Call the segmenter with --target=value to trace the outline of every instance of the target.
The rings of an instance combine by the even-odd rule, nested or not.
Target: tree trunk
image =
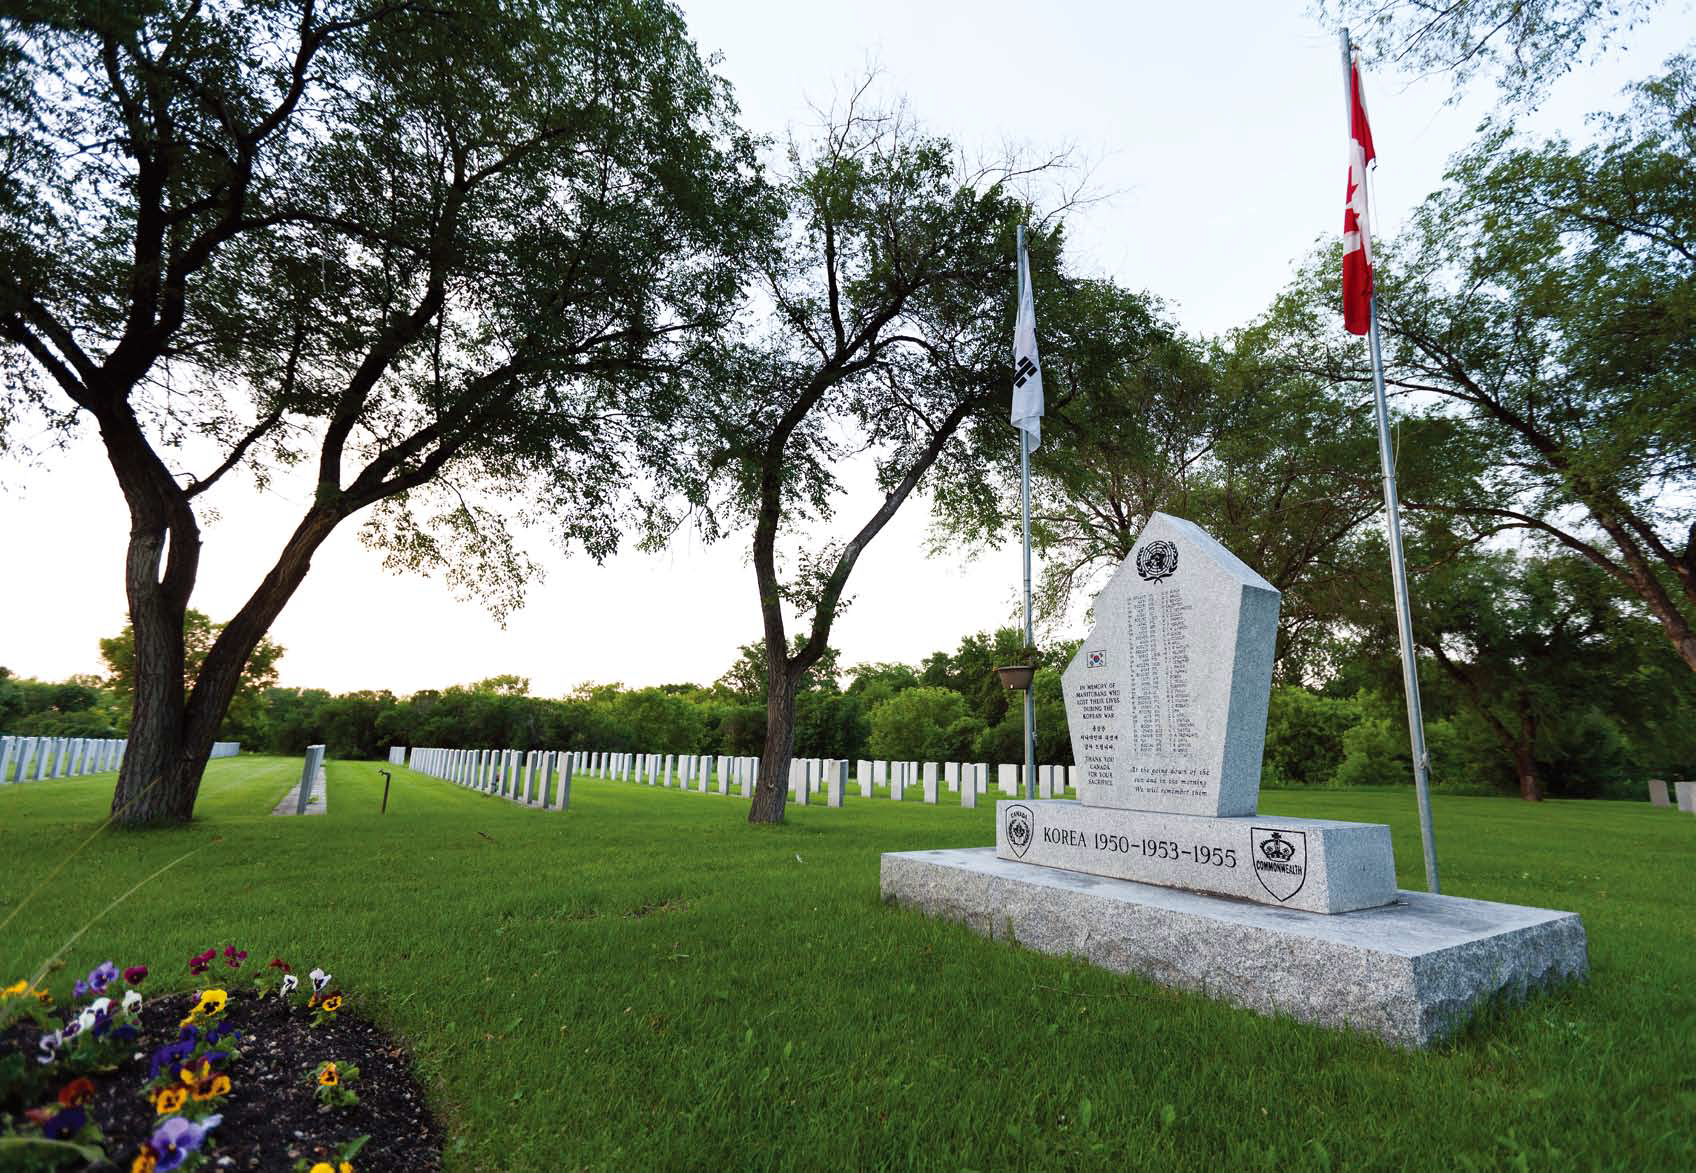
[[[112,815],[120,825],[138,826],[190,820],[215,736],[239,687],[248,659],[309,570],[311,556],[341,518],[335,507],[320,506],[308,511],[263,582],[213,643],[190,690],[184,682],[184,618],[187,591],[181,592],[182,604],[155,579],[156,551],[162,542],[132,533],[130,567],[131,620],[135,635],[135,694],[128,745],[113,800]],[[172,562],[177,553],[173,536]]]
[[[1517,746],[1514,753],[1514,760],[1520,796],[1524,800],[1534,802],[1541,801],[1542,795],[1534,758],[1529,746]]]
[[[768,683],[767,726],[758,780],[749,816],[750,823],[776,824],[783,822],[788,792],[788,775],[793,756],[796,702],[796,683],[790,677],[780,657],[777,670],[767,676],[781,676],[781,682]]]
[[[200,540],[197,522],[184,493],[147,446],[131,414],[112,414],[101,419],[101,435],[130,512],[131,527],[125,565],[125,585],[134,639],[134,693],[129,738],[110,810],[117,823],[134,826],[189,819],[198,787],[199,771],[210,751],[210,737],[194,764],[194,751],[184,743],[184,623],[188,601],[197,577]]]
[[[1536,724],[1534,716],[1522,707],[1519,737],[1512,748],[1520,795],[1526,801],[1537,802],[1542,800],[1543,795],[1534,755]]]

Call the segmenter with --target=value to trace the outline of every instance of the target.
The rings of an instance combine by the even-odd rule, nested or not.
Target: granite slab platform
[[[1303,1022],[1362,1030],[1401,1047],[1422,1048],[1451,1034],[1480,1006],[1496,997],[1519,998],[1534,987],[1580,978],[1587,973],[1587,940],[1579,916],[1571,913],[1403,890],[1387,906],[1326,915],[998,859],[994,847],[883,854],[880,881],[883,899],[963,923],[990,937],[1007,937],[1040,952],[1077,956],[1102,967],[1213,996],[1263,1014],[1284,1014]]]

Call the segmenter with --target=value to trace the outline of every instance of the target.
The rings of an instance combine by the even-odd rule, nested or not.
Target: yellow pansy
[[[29,983],[26,979],[21,979],[15,983],[0,990],[0,997],[10,998],[26,992],[29,988]]]
[[[155,1101],[157,1115],[169,1115],[178,1112],[188,1100],[189,1092],[187,1088],[178,1086],[163,1088],[158,1094]]]
[[[209,1081],[203,1081],[196,1086],[193,1092],[193,1098],[197,1101],[207,1101],[229,1094],[232,1085],[229,1077],[223,1074],[214,1075]]]
[[[322,1008],[324,1012],[331,1013],[338,1011],[342,1003],[342,997],[338,994],[325,998],[322,1004]]]
[[[157,1165],[157,1158],[149,1147],[143,1146],[140,1152],[132,1162],[130,1173],[155,1173]]]
[[[336,1173],[335,1169],[329,1162],[317,1162],[310,1168],[309,1173]]]
[[[326,1062],[319,1072],[318,1081],[321,1086],[336,1086],[339,1082],[339,1076],[335,1062]]]
[[[187,1025],[203,1018],[221,1014],[226,1007],[228,996],[224,989],[209,989],[202,992],[198,1003],[178,1025]]]

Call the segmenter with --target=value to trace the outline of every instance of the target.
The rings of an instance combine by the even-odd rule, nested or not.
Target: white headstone
[[[1001,793],[1008,797],[1015,797],[1018,793],[1018,781],[1019,767],[1015,764],[999,763],[998,768],[998,780]]]
[[[1651,779],[1648,783],[1651,803],[1655,806],[1662,807],[1670,806],[1667,782],[1661,779]]]
[[[571,786],[574,769],[573,755],[567,754],[561,754],[562,759],[557,794],[557,809],[564,810],[569,809]]]
[[[937,801],[938,787],[938,764],[933,762],[923,763],[922,783],[923,787],[923,802],[934,805]]]

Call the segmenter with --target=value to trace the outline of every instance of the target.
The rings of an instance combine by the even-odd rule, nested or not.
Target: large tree
[[[1634,25],[1660,6],[1663,0],[1374,0],[1363,9],[1352,8],[1345,0],[1318,0],[1316,7],[1325,18],[1348,25],[1373,56],[1415,76],[1447,72],[1454,80],[1455,101],[1479,71],[1496,76],[1502,96],[1509,102],[1533,102],[1575,64],[1598,56],[1617,33]]]
[[[1,426],[34,407],[64,427],[86,419],[98,433],[130,514],[125,583],[135,640],[135,700],[130,743],[112,809],[131,824],[190,818],[207,752],[251,653],[306,574],[315,551],[342,522],[364,512],[366,537],[400,566],[446,565],[451,578],[507,606],[526,576],[504,523],[538,517],[598,555],[611,547],[619,524],[619,452],[642,415],[642,395],[717,327],[740,291],[734,244],[757,232],[752,152],[733,124],[729,92],[697,56],[677,11],[657,0],[415,3],[374,0],[218,5],[179,2],[14,4],[0,23],[0,298]],[[204,496],[242,467],[263,484],[272,468],[296,463],[310,471],[311,494],[298,523],[185,688],[183,621],[198,576]]]
[[[1547,788],[1539,765],[1561,726],[1595,710],[1621,714],[1623,726],[1637,729],[1646,714],[1614,699],[1633,694],[1632,680],[1659,657],[1671,661],[1663,650],[1645,649],[1640,630],[1646,625],[1613,580],[1580,557],[1544,550],[1478,549],[1465,534],[1450,533],[1438,518],[1412,536],[1410,555],[1416,571],[1414,630],[1433,690],[1472,712],[1510,765],[1521,798],[1538,802]],[[1374,684],[1388,694],[1398,689],[1396,636],[1390,611],[1375,600],[1341,604],[1336,616],[1359,634],[1356,653]]]
[[[1667,74],[1639,87],[1629,112],[1597,119],[1597,140],[1581,148],[1561,139],[1530,145],[1497,128],[1451,165],[1447,186],[1424,202],[1408,231],[1388,248],[1379,283],[1379,307],[1390,387],[1411,404],[1407,419],[1444,419],[1453,435],[1438,454],[1404,438],[1401,452],[1470,468],[1476,473],[1408,487],[1402,500],[1407,509],[1441,514],[1482,541],[1503,533],[1550,539],[1594,564],[1641,602],[1685,665],[1696,671],[1696,347],[1696,60],[1676,58]],[[1335,307],[1338,266],[1333,248],[1308,267],[1270,315],[1288,364],[1331,381],[1347,397],[1363,395],[1371,377],[1359,341],[1343,335]]]
[[[794,740],[797,690],[825,652],[852,573],[863,552],[939,463],[967,458],[956,441],[963,421],[1007,402],[1014,238],[1029,209],[1008,188],[1010,168],[965,168],[950,143],[920,131],[900,112],[867,112],[863,87],[812,144],[792,146],[783,183],[789,216],[776,244],[763,258],[757,292],[763,311],[738,346],[723,353],[713,375],[690,383],[660,470],[684,492],[704,533],[715,537],[729,520],[752,524],[752,561],[765,645],[767,718],[761,776],[749,813],[752,822],[781,822]],[[839,541],[820,536],[833,517],[845,471],[858,466],[875,474],[879,499]],[[1032,233],[1039,256],[1052,263],[1056,247],[1039,227]],[[790,616],[799,616],[805,638],[791,644]]]

